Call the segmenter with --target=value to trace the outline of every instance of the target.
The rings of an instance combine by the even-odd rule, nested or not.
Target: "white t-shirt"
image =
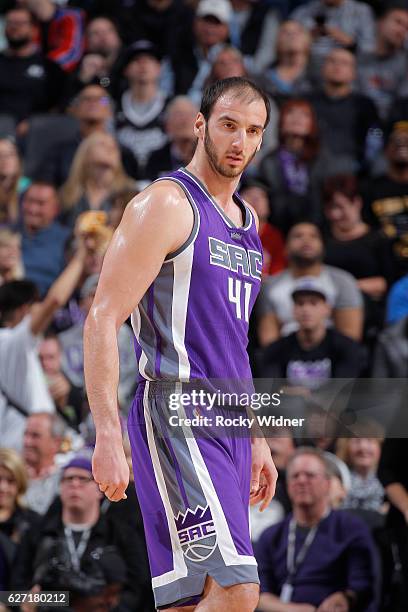
[[[49,394],[37,352],[37,346],[40,340],[31,333],[31,319],[29,315],[14,328],[0,328],[0,447],[13,448],[20,451],[22,447],[26,418],[14,408],[8,405],[3,390],[11,400],[22,406],[28,413],[41,412],[55,412],[55,407]]]
[[[293,300],[291,295],[299,278],[295,278],[288,269],[279,274],[268,277],[262,284],[259,302],[259,312],[261,316],[273,311],[278,319],[281,326],[281,335],[286,336],[298,329],[298,323],[294,320],[293,309]],[[361,293],[355,279],[347,272],[338,268],[322,264],[321,272],[316,278],[326,289],[329,304],[336,310],[348,308],[361,308],[363,304]]]

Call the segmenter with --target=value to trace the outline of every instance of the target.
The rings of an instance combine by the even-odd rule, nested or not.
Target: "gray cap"
[[[296,282],[291,294],[293,299],[300,294],[316,294],[321,296],[325,301],[329,301],[329,296],[327,291],[324,285],[318,277],[306,276],[298,279]]]

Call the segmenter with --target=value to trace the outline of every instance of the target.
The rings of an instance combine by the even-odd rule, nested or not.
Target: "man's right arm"
[[[164,181],[150,187],[138,196],[128,205],[106,253],[94,301],[85,324],[84,333],[84,364],[86,388],[96,430],[96,443],[93,461],[94,476],[102,491],[114,502],[122,499],[128,483],[128,468],[123,449],[117,402],[117,392],[119,376],[119,362],[117,334],[120,327],[133,311],[159,272],[166,255],[175,251],[188,239],[193,227],[193,212],[180,188],[174,183]]]

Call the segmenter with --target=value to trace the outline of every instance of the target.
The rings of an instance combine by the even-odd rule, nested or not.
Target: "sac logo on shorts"
[[[180,543],[184,554],[186,558],[192,561],[197,562],[206,561],[216,548],[217,542],[217,537],[213,520],[208,504],[204,509],[198,505],[194,511],[188,508],[185,513],[179,512],[175,520]]]

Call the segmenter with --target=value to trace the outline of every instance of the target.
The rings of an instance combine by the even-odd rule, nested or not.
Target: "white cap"
[[[196,16],[199,17],[213,16],[223,23],[228,24],[231,18],[232,14],[232,8],[230,2],[227,0],[201,0],[198,5],[196,12]]]

